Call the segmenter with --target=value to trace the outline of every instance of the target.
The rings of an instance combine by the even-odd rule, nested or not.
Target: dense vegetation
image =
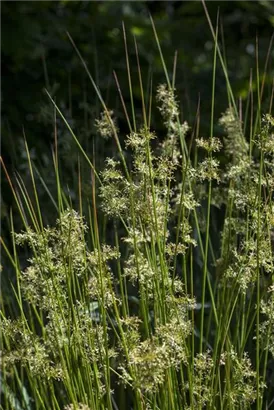
[[[3,273],[1,304],[1,409],[41,409],[68,410],[139,409],[167,410],[188,409],[270,409],[274,404],[273,364],[274,348],[274,171],[273,66],[273,19],[271,2],[225,2],[219,15],[216,2],[116,2],[14,2],[14,8],[4,1],[3,51],[7,80],[3,86],[3,108],[2,192],[2,267]],[[10,23],[16,24],[16,37],[9,32]],[[125,22],[117,27],[118,18]]]

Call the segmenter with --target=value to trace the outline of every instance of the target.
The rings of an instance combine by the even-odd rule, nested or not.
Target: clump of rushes
[[[89,73],[103,107],[103,115],[94,123],[102,137],[114,137],[119,153],[113,158],[106,158],[104,170],[97,172],[85,153],[84,157],[92,169],[92,195],[82,199],[81,189],[82,183],[79,170],[80,211],[73,210],[61,187],[59,159],[54,157],[58,191],[56,202],[59,216],[52,227],[44,226],[30,157],[29,164],[35,195],[34,205],[20,179],[16,190],[8,177],[25,229],[22,233],[12,233],[13,248],[12,253],[3,239],[2,244],[16,272],[15,300],[13,306],[6,305],[1,313],[2,357],[3,369],[1,374],[3,403],[4,409],[103,410],[138,410],[265,409],[271,402],[271,384],[268,378],[270,358],[274,356],[273,311],[274,307],[273,276],[274,211],[273,202],[274,178],[273,117],[267,113],[254,127],[251,118],[249,142],[237,113],[229,84],[229,107],[219,120],[225,134],[222,138],[213,135],[213,115],[209,139],[199,135],[197,124],[192,127],[181,121],[178,99],[169,79],[156,89],[156,102],[167,133],[161,141],[149,123],[150,114],[143,111],[143,122],[137,125],[132,101],[133,125],[124,105],[129,131],[123,147],[120,142],[113,112],[108,110]],[[214,223],[210,212],[218,207],[224,212],[219,222],[219,238],[214,237]],[[23,246],[29,256],[22,269],[19,263],[19,250]],[[54,105],[81,149],[80,144],[58,107]],[[140,65],[138,65],[141,93],[145,107]],[[103,214],[111,234],[105,235]],[[185,136],[192,133],[191,146],[187,145]],[[219,49],[215,38],[215,58]],[[211,104],[214,108],[214,91]]]
[[[66,405],[64,408],[64,410],[91,410],[89,406],[81,403],[77,403],[77,405],[69,404],[71,405]]]

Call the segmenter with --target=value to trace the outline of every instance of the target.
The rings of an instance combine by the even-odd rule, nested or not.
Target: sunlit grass
[[[124,141],[120,138],[113,111],[108,108],[77,47],[70,38],[102,105],[102,113],[95,125],[102,138],[114,138],[118,152],[105,160],[104,170],[96,170],[96,160],[88,156],[58,105],[48,93],[56,114],[63,120],[79,150],[77,210],[62,184],[62,159],[58,153],[57,133],[52,161],[56,179],[56,197],[51,193],[41,175],[32,163],[26,142],[26,151],[33,193],[29,192],[19,175],[14,183],[3,164],[3,168],[15,200],[16,208],[10,211],[12,248],[2,238],[2,248],[15,272],[16,286],[10,285],[14,300],[13,305],[5,304],[1,313],[2,345],[2,409],[104,410],[147,409],[175,410],[271,408],[272,387],[267,376],[269,360],[274,354],[273,239],[274,213],[273,200],[274,120],[270,114],[261,115],[262,89],[257,71],[259,107],[255,106],[251,87],[245,114],[239,110],[230,83],[225,61],[218,44],[218,32],[209,20],[215,46],[213,52],[211,114],[207,137],[199,134],[199,109],[194,125],[182,121],[175,86],[176,59],[174,63],[173,78],[169,77],[153,21],[152,26],[162,63],[165,80],[145,94],[136,41],[136,60],[142,105],[142,121],[136,119],[125,26],[123,30],[130,96],[130,108],[126,107],[117,77],[115,77],[129,133]],[[228,93],[227,110],[216,120],[215,79],[218,61],[222,65]],[[46,226],[36,181],[41,181],[58,215],[55,225]],[[151,110],[159,110],[166,132],[161,140],[151,126]],[[90,195],[83,196],[83,178],[81,170],[84,163],[90,168]],[[24,232],[14,232],[13,220],[15,212],[21,216]],[[214,126],[217,122],[223,130],[223,137],[214,134]],[[218,231],[214,219],[217,209],[220,214]],[[22,266],[22,246],[28,256]],[[273,91],[269,106],[271,112]]]

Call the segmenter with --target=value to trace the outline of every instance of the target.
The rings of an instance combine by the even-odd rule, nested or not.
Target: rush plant
[[[116,153],[105,161],[104,169],[100,171],[86,153],[56,102],[49,96],[57,115],[63,120],[91,173],[89,195],[83,195],[83,182],[80,164],[78,174],[78,205],[73,205],[62,184],[62,159],[58,155],[57,136],[53,159],[56,181],[56,198],[49,192],[56,210],[56,223],[49,226],[44,222],[43,205],[39,199],[36,176],[41,174],[33,167],[27,144],[26,149],[33,192],[29,193],[20,177],[13,182],[1,161],[18,208],[10,210],[12,248],[2,238],[2,247],[14,269],[16,280],[12,286],[13,302],[4,304],[1,313],[2,367],[1,374],[2,409],[31,410],[112,410],[135,410],[270,409],[273,404],[273,385],[269,376],[274,349],[274,265],[273,251],[274,247],[274,118],[270,115],[274,90],[269,98],[269,113],[261,114],[263,87],[258,70],[258,106],[254,102],[252,85],[249,91],[245,113],[238,109],[229,80],[228,71],[218,43],[218,23],[215,31],[209,19],[215,46],[213,54],[211,116],[208,136],[200,135],[198,111],[194,124],[182,121],[174,78],[169,77],[153,20],[152,26],[165,74],[164,81],[145,95],[137,44],[136,51],[140,93],[142,98],[142,119],[138,121],[135,111],[125,29],[124,34],[131,104],[130,113],[119,93],[129,130],[124,141],[120,136],[114,111],[107,107],[78,49],[74,45],[102,105],[102,114],[94,124],[103,139],[113,138],[117,145]],[[223,68],[228,94],[227,110],[216,121],[215,106],[215,74],[218,61]],[[163,139],[156,134],[151,123],[151,111],[159,109],[165,130]],[[23,232],[14,232],[13,221],[15,212],[20,215],[24,228]],[[214,126],[217,121],[221,135],[215,135]],[[23,248],[27,256],[22,263]]]

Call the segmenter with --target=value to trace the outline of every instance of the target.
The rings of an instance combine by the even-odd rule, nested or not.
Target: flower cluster
[[[113,114],[114,114],[112,110],[102,112],[100,118],[95,120],[95,125],[99,133],[103,138],[107,139],[118,133],[118,128],[117,128],[115,119],[113,118]]]

